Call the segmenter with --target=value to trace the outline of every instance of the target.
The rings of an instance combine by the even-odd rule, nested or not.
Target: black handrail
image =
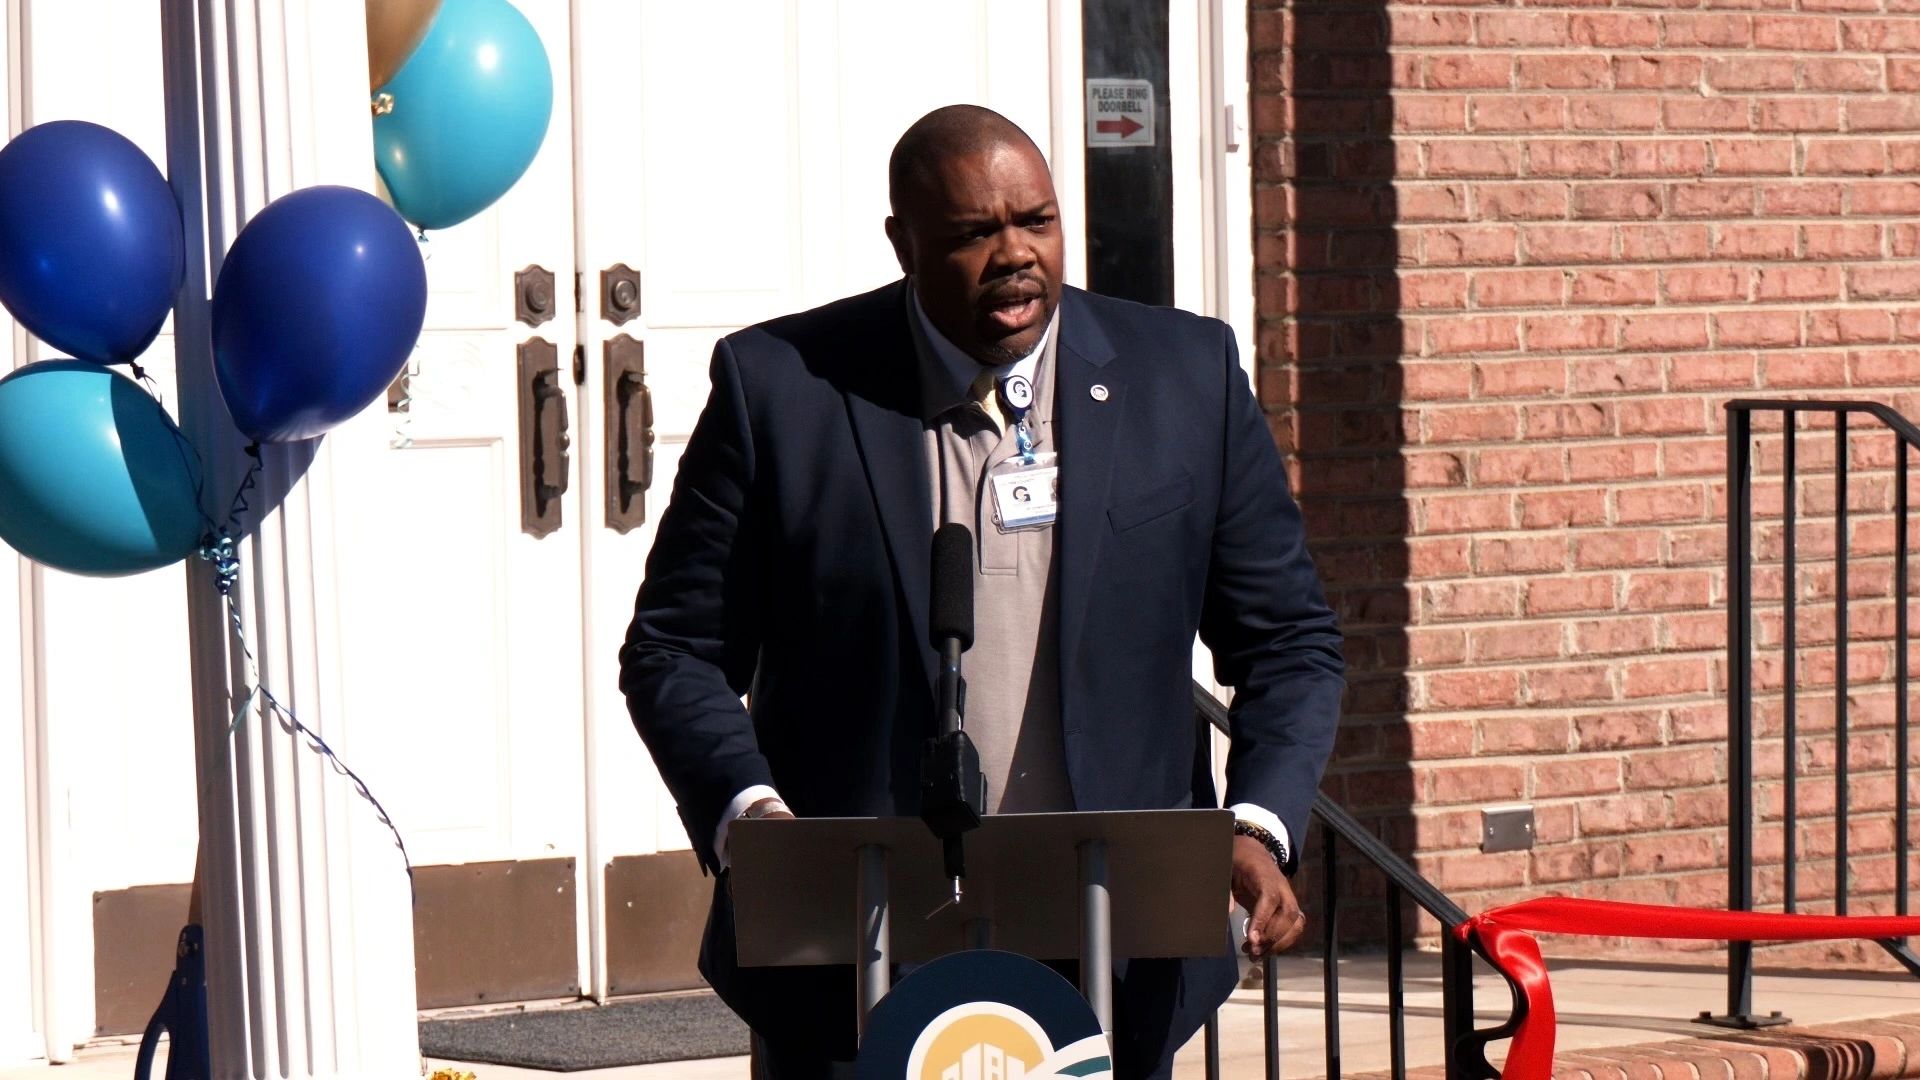
[[[1341,1077],[1339,1022],[1338,848],[1341,842],[1386,879],[1388,991],[1391,1074],[1394,1080],[1406,1080],[1404,978],[1401,961],[1403,896],[1434,917],[1443,927],[1441,954],[1445,1064],[1448,1080],[1497,1080],[1500,1072],[1485,1058],[1488,1044],[1510,1036],[1523,1017],[1523,996],[1508,980],[1514,1003],[1509,1018],[1497,1028],[1477,1032],[1473,1026],[1473,948],[1457,932],[1468,920],[1468,914],[1324,792],[1317,793],[1311,812],[1322,828],[1322,844],[1317,856],[1324,886],[1319,920],[1323,926],[1323,1004],[1326,1033],[1326,1076],[1331,1080]],[[1266,1039],[1266,1077],[1279,1080],[1276,966],[1269,956],[1263,970],[1263,1003]],[[1229,731],[1229,710],[1196,681],[1191,692],[1196,718],[1204,727]],[[1217,1016],[1207,1023],[1207,1080],[1219,1078]]]
[[[1848,906],[1849,728],[1849,415],[1860,414],[1876,419],[1900,443],[1895,462],[1895,833],[1895,914],[1908,915],[1907,824],[1909,816],[1908,687],[1909,516],[1907,490],[1910,451],[1920,450],[1920,427],[1885,404],[1861,400],[1738,400],[1728,402],[1728,615],[1729,909],[1754,910],[1753,630],[1753,531],[1752,460],[1754,413],[1780,414],[1783,428],[1783,801],[1783,908],[1792,913],[1798,907],[1798,826],[1797,515],[1799,414],[1832,416],[1835,444],[1835,643],[1835,909],[1845,915]],[[1777,1011],[1762,1017],[1752,1009],[1753,950],[1750,942],[1729,944],[1727,1009],[1723,1015],[1701,1014],[1701,1021],[1745,1029],[1787,1022]],[[1920,975],[1920,960],[1902,939],[1878,942],[1915,975]]]

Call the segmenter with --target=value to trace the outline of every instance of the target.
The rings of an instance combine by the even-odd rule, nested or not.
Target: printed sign
[[[858,1080],[1042,1080],[1046,1078],[1110,1079],[1112,1066],[1109,1048],[1090,1007],[1075,988],[1051,968],[1023,956],[989,949],[953,953],[920,967],[900,981],[874,1008],[855,1066]]]
[[[1154,89],[1151,81],[1142,79],[1102,79],[1086,79],[1087,98],[1086,102],[1087,146],[1094,147],[1153,146],[1155,141],[1154,122]]]

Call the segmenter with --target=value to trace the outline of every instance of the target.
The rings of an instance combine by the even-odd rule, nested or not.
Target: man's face
[[[914,279],[920,302],[935,327],[967,354],[988,367],[1012,362],[1030,353],[1039,342],[1060,300],[1063,248],[1054,189],[1044,159],[1030,146],[1001,143],[974,154],[952,156],[936,163],[885,225],[903,271]]]

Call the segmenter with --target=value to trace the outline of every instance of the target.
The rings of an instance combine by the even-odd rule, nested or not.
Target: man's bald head
[[[912,125],[896,144],[888,169],[892,214],[884,225],[903,272],[907,274],[927,316],[941,334],[985,366],[1015,362],[1039,345],[1060,299],[1063,259],[1057,201],[1046,162],[1033,140],[1005,117],[978,106],[955,105],[933,111]]]
[[[890,207],[895,215],[901,214],[910,199],[923,192],[944,161],[957,157],[976,155],[1004,146],[1028,151],[1044,161],[1039,148],[1019,126],[993,110],[971,104],[956,104],[935,109],[912,124],[897,142],[890,156],[888,171]]]

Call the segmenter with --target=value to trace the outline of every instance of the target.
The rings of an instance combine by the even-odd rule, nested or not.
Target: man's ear
[[[912,275],[911,243],[905,227],[897,217],[890,216],[885,219],[884,226],[885,232],[892,246],[902,273],[908,276]]]

